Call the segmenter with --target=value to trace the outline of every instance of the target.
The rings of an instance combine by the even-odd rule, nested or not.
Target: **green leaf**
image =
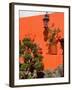
[[[25,38],[24,37],[23,42],[27,41],[31,41],[30,38]]]
[[[27,53],[25,54],[24,55],[25,60],[29,60],[33,58],[32,57],[31,54]]]
[[[42,60],[43,56],[41,54],[37,54],[37,58],[40,60]]]
[[[41,70],[42,66],[42,65],[39,61],[35,63],[34,66],[37,71]]]
[[[23,65],[22,63],[20,70],[25,70],[30,67],[30,64],[26,63],[24,63]]]

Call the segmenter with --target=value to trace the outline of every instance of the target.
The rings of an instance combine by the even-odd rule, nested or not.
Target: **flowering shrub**
[[[25,37],[22,41],[22,43],[20,40],[19,47],[20,45],[19,50],[20,56],[22,59],[20,60],[23,60],[24,59],[23,63],[22,61],[20,61],[19,65],[20,63],[19,67],[20,65],[19,69],[20,67],[19,71],[20,70],[19,74],[19,78],[21,79],[25,79],[38,78],[43,78],[44,76],[43,70],[44,68],[42,61],[43,56],[42,55],[42,49],[35,43],[34,42],[34,38],[32,41],[30,37]]]

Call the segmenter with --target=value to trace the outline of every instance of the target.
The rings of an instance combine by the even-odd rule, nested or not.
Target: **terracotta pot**
[[[57,55],[57,43],[53,43],[55,44],[49,44],[48,49],[48,53],[52,55]]]

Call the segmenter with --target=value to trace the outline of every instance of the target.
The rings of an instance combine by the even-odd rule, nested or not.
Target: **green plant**
[[[50,70],[50,69],[45,71],[45,78],[47,78],[52,77],[50,78],[55,77],[63,77],[64,75],[64,70],[63,65],[59,65],[56,69],[52,70]]]
[[[46,70],[45,72],[45,76],[46,78],[53,77],[53,72],[50,70]]]
[[[32,58],[31,54],[27,53],[25,53],[23,57],[25,58],[25,62],[27,60],[31,60]]]
[[[43,56],[42,56],[41,52],[41,48],[28,37],[27,39],[27,37],[25,38],[21,41],[20,41],[19,45],[21,46],[19,47],[20,51],[19,54],[20,52],[20,57],[21,55],[24,59],[24,63],[23,64],[19,64],[19,69],[20,67],[19,71],[20,69],[20,74],[18,74],[22,76],[19,76],[21,80],[23,78],[24,79],[28,79],[29,77],[29,79],[33,78],[37,78],[38,77],[37,74],[38,71],[42,71],[44,69],[42,61]],[[36,69],[36,73],[35,71]]]

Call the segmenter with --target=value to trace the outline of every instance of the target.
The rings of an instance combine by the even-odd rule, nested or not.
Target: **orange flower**
[[[24,63],[24,58],[23,57],[19,57],[19,63],[22,64]]]

